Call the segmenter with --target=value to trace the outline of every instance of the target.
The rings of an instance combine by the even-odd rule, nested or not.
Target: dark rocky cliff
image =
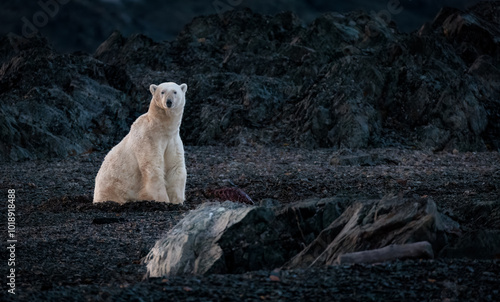
[[[246,10],[227,11],[222,19],[217,15],[195,18],[173,41],[157,42],[143,35],[123,36],[116,31],[91,55],[83,53],[59,54],[42,38],[33,38],[16,53],[7,38],[0,38],[0,160],[44,159],[108,149],[122,138],[135,118],[147,110],[150,98],[148,84],[167,81],[186,82],[189,86],[185,113],[181,134],[185,143],[193,145],[218,144],[238,145],[243,144],[288,145],[303,147],[365,148],[395,146],[437,150],[500,150],[500,3],[483,2],[465,11],[444,8],[434,20],[412,34],[399,33],[394,25],[362,12],[324,14],[306,27],[293,13],[265,16]]]

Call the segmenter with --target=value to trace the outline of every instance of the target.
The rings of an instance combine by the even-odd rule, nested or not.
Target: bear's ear
[[[153,96],[158,86],[154,84],[151,84],[150,86],[150,90],[152,94]]]
[[[187,84],[184,83],[180,85],[180,87],[184,94],[185,92],[186,94],[187,88]]]

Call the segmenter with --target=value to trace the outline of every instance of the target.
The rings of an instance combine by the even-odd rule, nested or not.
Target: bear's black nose
[[[168,108],[171,108],[173,103],[171,99],[167,99],[167,100],[166,104]]]

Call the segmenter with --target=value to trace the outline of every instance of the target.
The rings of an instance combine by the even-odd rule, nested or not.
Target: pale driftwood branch
[[[356,252],[339,255],[336,261],[337,264],[356,263],[376,263],[396,260],[399,259],[430,259],[434,258],[434,255],[432,247],[430,243],[425,241],[415,243],[399,245],[391,245],[378,249]]]

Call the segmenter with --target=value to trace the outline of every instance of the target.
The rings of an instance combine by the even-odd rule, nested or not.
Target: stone
[[[85,55],[59,55],[42,40],[35,39],[33,48],[24,49],[11,55],[4,63],[0,71],[0,85],[4,92],[0,98],[0,159],[13,161],[71,156],[91,152],[104,146],[109,146],[115,135],[123,134],[129,127],[128,120],[133,114],[135,106],[128,103],[129,100],[125,93],[110,86],[103,63]]]
[[[360,155],[353,155],[339,156],[335,156],[330,159],[330,164],[332,165],[349,166],[371,166],[375,165],[373,158],[370,154],[364,154]]]
[[[337,259],[345,259],[340,261],[382,261],[415,257],[429,258],[447,244],[447,235],[459,226],[450,219],[439,213],[432,199],[416,197],[412,198],[390,197],[379,200],[350,201],[346,199],[333,197],[322,199],[310,199],[284,206],[272,207],[251,206],[227,201],[223,203],[207,203],[190,212],[163,238],[158,240],[145,259],[148,277],[156,277],[185,274],[240,273],[257,270],[281,268],[285,269],[329,265],[335,264]],[[385,248],[381,250],[339,257],[349,253],[376,249]],[[429,243],[413,244],[422,240]],[[392,245],[404,245],[399,247],[386,247]]]
[[[392,157],[387,156],[383,152],[379,151],[363,151],[359,150],[355,151],[345,150],[345,149],[338,152],[334,152],[330,160],[330,164],[336,166],[374,166],[384,164],[395,165],[399,164],[398,160]]]
[[[154,277],[182,274],[233,273],[239,273],[271,267],[279,267],[313,240],[323,229],[340,215],[341,210],[340,206],[341,200],[334,198],[313,199],[293,204],[283,207],[257,207],[227,201],[222,203],[206,203],[189,213],[169,232],[165,238],[159,239],[144,260],[147,266],[147,276]]]
[[[256,208],[230,202],[222,203],[205,203],[195,210],[191,212],[169,232],[166,238],[158,240],[145,259],[147,266],[147,276],[152,277],[157,277],[180,274],[203,274],[209,272],[218,272],[224,264],[224,256],[221,248],[217,243],[226,230],[246,217],[249,212],[256,211]],[[262,217],[270,216],[270,211],[262,210],[256,214]]]

